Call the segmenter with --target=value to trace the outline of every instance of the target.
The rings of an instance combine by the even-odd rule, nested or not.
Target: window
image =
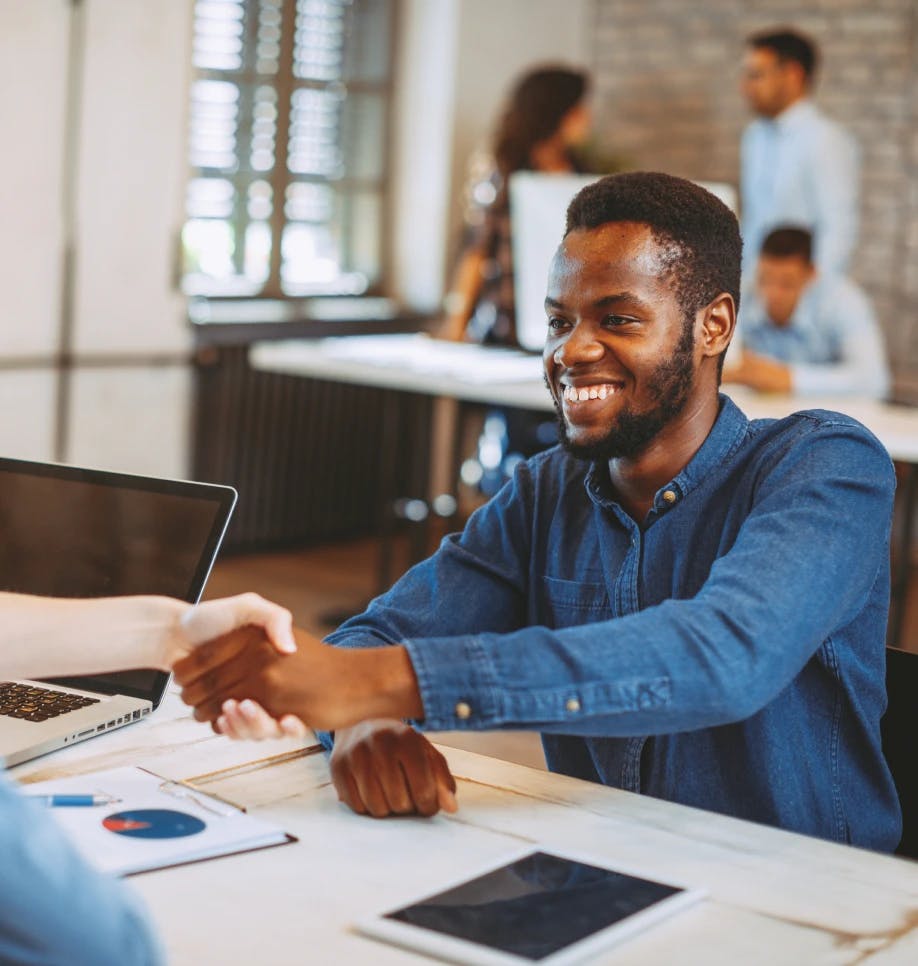
[[[189,294],[296,296],[314,294],[358,294],[378,288],[382,274],[382,232],[386,203],[387,145],[395,0],[196,0],[189,136],[190,175],[182,240],[184,287]]]

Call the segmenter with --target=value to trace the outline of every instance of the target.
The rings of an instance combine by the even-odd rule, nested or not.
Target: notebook
[[[140,594],[167,595],[195,603],[201,594],[230,517],[237,494],[231,487],[0,458],[0,589],[45,596],[86,598]],[[135,669],[117,673],[47,681],[0,681],[0,763],[8,767],[144,718],[160,704],[170,676],[156,669]]]

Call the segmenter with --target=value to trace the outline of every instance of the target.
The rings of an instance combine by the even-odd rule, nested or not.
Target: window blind
[[[293,296],[313,294],[357,294],[378,289],[382,279],[382,236],[385,211],[394,0],[196,0],[189,119],[189,177],[183,238],[184,286],[188,294]]]

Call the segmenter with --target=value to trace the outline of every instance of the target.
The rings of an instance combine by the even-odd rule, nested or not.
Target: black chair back
[[[897,850],[897,854],[918,860],[918,654],[891,647],[886,647],[888,708],[881,723],[882,747],[898,790],[903,816],[903,837]]]

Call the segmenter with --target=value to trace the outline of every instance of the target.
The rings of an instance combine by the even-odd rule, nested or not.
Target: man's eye
[[[547,322],[548,328],[554,331],[559,331],[568,326],[568,322],[565,319],[553,316],[549,316]]]
[[[632,318],[615,315],[609,315],[604,318],[603,324],[610,327],[618,327],[634,323],[636,320]]]

